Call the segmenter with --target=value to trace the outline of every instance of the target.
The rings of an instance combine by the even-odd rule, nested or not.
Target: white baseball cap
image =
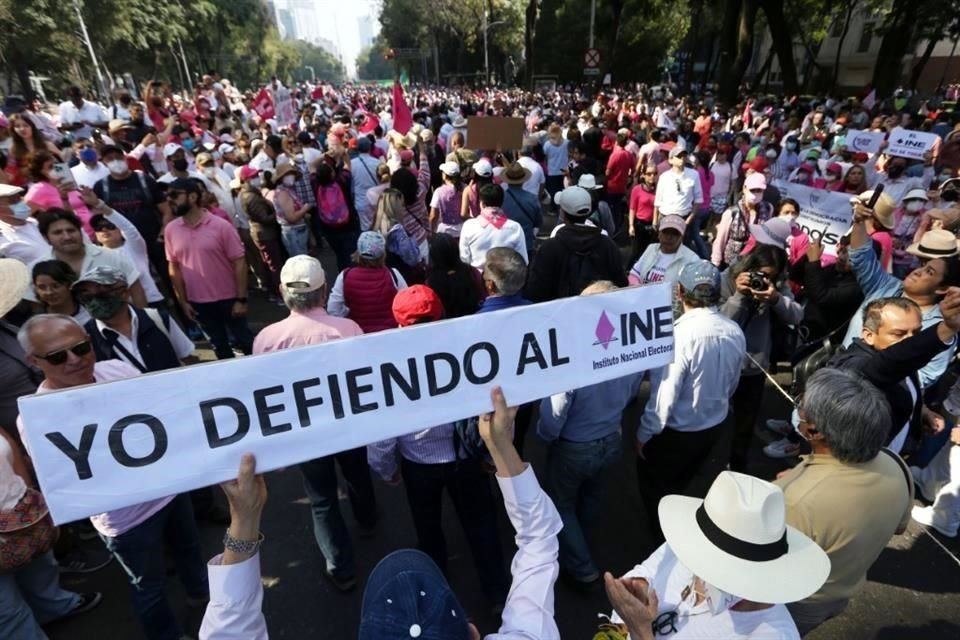
[[[170,157],[178,151],[183,150],[181,146],[171,142],[168,142],[163,148],[163,153],[165,158]]]
[[[593,202],[590,193],[584,188],[577,186],[573,186],[564,189],[556,194],[553,201],[567,214],[584,217],[590,214],[593,208]]]
[[[298,255],[287,260],[280,273],[281,286],[293,293],[308,293],[319,289],[324,286],[326,281],[325,273],[321,264],[317,259],[307,255]]]
[[[460,168],[458,163],[454,162],[445,162],[439,165],[439,170],[446,175],[451,177],[456,176],[460,174]]]

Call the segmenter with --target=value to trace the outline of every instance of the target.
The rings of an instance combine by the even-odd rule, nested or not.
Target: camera
[[[749,275],[749,288],[756,291],[765,291],[768,287],[766,274],[762,272],[751,272]]]

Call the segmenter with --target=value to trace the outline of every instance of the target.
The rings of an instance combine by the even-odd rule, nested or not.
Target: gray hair
[[[889,437],[892,423],[890,405],[882,392],[858,373],[843,369],[825,368],[814,373],[807,382],[803,399],[803,407],[807,419],[823,436],[833,456],[841,462],[850,463],[862,463],[874,459]]]
[[[486,253],[484,269],[484,275],[494,283],[499,293],[503,295],[513,295],[519,292],[525,284],[527,273],[527,266],[521,255],[514,249],[507,247],[496,247],[491,249]]]
[[[281,285],[280,291],[284,304],[291,310],[305,311],[319,307],[324,307],[326,300],[326,286],[323,286],[318,289],[308,292],[297,292]]]
[[[86,330],[81,323],[71,316],[63,314],[38,314],[29,318],[19,329],[17,335],[17,339],[20,346],[26,354],[33,354],[32,334],[37,327],[48,322],[58,322],[71,324],[77,327],[86,334]]]
[[[888,306],[892,306],[906,312],[915,311],[918,315],[922,315],[922,311],[918,305],[913,301],[904,297],[889,297],[877,299],[871,302],[863,309],[863,328],[875,333],[877,332],[882,322],[882,314],[884,309]]]

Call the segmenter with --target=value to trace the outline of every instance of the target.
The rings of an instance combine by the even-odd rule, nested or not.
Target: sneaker
[[[340,578],[336,576],[329,571],[325,571],[326,576],[338,591],[345,593],[354,589],[356,585],[356,581],[355,577]]]
[[[766,428],[782,436],[786,436],[790,433],[794,431],[792,424],[787,420],[769,419],[765,421]]]
[[[935,511],[932,506],[921,507],[919,506],[914,506],[911,512],[911,518],[915,521],[926,526],[933,528],[943,535],[952,538],[957,536],[958,530],[956,526],[951,530],[944,527],[943,523],[937,520]]]
[[[916,466],[910,466],[909,468],[914,482],[914,486],[916,494],[917,495],[927,502],[934,502],[928,497],[927,497],[923,491],[924,482],[921,481],[923,470]]]
[[[102,594],[99,592],[88,592],[84,593],[80,593],[80,599],[79,603],[62,617],[63,619],[83,614],[93,609],[99,605],[102,600]]]
[[[790,442],[786,437],[766,445],[763,449],[764,454],[771,458],[780,459],[799,455],[800,450],[800,444]]]
[[[100,552],[90,552],[83,549],[77,548],[72,550],[58,560],[59,569],[61,574],[85,574],[95,572],[105,567],[113,560],[113,556],[104,549]]]

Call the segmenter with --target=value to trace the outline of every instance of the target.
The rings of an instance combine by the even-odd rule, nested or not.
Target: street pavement
[[[381,558],[393,550],[414,546],[416,541],[404,491],[375,480],[380,516],[379,528],[371,538],[354,537],[359,584],[354,592],[342,595],[324,578],[324,564],[313,538],[309,506],[296,468],[290,468],[268,474],[269,498],[261,526],[266,539],[261,552],[265,614],[271,638],[345,640],[356,637],[365,578]],[[913,521],[905,534],[894,538],[869,573],[867,585],[842,616],[828,622],[807,637],[811,640],[958,640],[960,630],[960,541],[927,532]],[[592,531],[592,547],[598,566],[615,574],[626,572],[654,550],[637,490],[633,433],[648,392],[644,384],[639,401],[628,408],[623,417],[624,443],[621,461],[610,469],[605,506]],[[85,615],[50,626],[47,631],[52,640],[144,639],[133,615],[123,571],[115,561],[95,574],[62,577],[64,586],[80,591],[99,590],[105,593],[102,605]],[[444,520],[450,554],[449,581],[483,634],[494,632],[497,627],[480,592],[471,556],[451,504],[446,502]],[[563,639],[589,640],[610,607],[602,590],[589,593],[578,592],[561,579],[556,586],[556,616]],[[284,310],[255,295],[251,297],[251,319],[255,330],[286,315]],[[758,448],[771,435],[758,433],[751,456],[751,472],[768,479],[787,466],[765,458]],[[196,634],[203,611],[188,610],[178,581],[171,575],[169,586],[170,599],[187,622],[189,631]],[[788,415],[786,403],[769,384],[762,398],[763,417]],[[726,445],[722,443],[693,489],[702,493],[713,475],[725,465]],[[530,428],[525,455],[536,471],[543,469],[546,448]],[[222,528],[201,528],[205,556],[211,557],[222,550]],[[511,526],[501,508],[497,518],[506,554],[514,553]],[[351,531],[356,532],[348,501],[341,495],[341,505]],[[203,360],[213,359],[210,350],[202,350]]]

